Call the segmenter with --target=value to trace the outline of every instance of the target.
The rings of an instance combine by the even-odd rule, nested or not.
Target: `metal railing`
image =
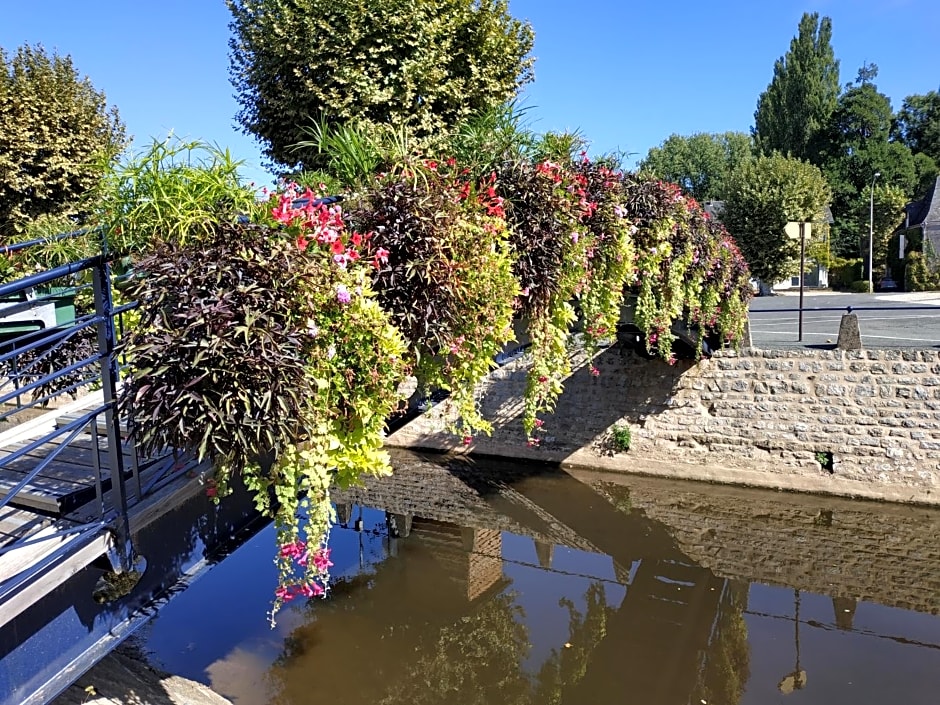
[[[109,557],[115,571],[131,570],[135,559],[131,538],[129,508],[186,471],[178,456],[153,460],[146,481],[142,481],[131,417],[124,420],[127,437],[123,437],[119,410],[120,374],[116,320],[136,304],[115,306],[112,291],[115,282],[103,242],[101,254],[0,284],[0,439],[9,440],[0,459],[0,519],[22,509],[35,514],[35,522],[20,522],[19,528],[5,527],[5,543],[0,546],[0,560],[15,550],[35,550],[41,558],[13,575],[0,576],[0,604],[13,597],[54,564],[109,532],[113,550]],[[67,449],[86,432],[91,436],[93,499],[87,490],[74,506],[60,506],[58,513],[34,501],[35,483],[48,484],[48,472],[56,463],[58,477],[69,463]],[[50,305],[67,298],[75,308],[50,325]],[[47,407],[64,405],[68,396],[77,411],[55,423]],[[45,245],[50,239],[0,246],[0,256]],[[88,235],[86,230],[53,237],[53,241]],[[44,552],[39,544],[55,541],[54,548]],[[105,440],[105,449],[100,449],[100,436]]]

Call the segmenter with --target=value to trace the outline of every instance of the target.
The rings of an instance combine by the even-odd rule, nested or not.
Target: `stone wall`
[[[389,438],[390,445],[470,452],[695,479],[921,503],[940,504],[940,350],[861,350],[723,351],[700,363],[680,362],[672,366],[658,360],[648,360],[617,344],[594,359],[600,375],[592,376],[582,353],[573,354],[574,369],[554,414],[545,416],[542,442],[536,447],[528,445],[520,424],[527,359],[519,358],[493,372],[479,390],[484,416],[494,421],[493,436],[476,438],[467,446],[445,431],[446,405],[407,425]],[[612,448],[611,431],[617,425],[629,426],[634,441],[628,453]]]
[[[754,489],[716,486],[573,469],[572,474],[609,498],[620,489],[628,492],[631,511],[641,511],[649,518],[662,524],[690,559],[721,577],[756,582],[934,614],[940,613],[940,513],[937,509],[768,492]]]

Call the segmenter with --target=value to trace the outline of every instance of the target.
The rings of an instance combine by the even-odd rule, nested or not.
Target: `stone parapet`
[[[546,415],[539,446],[528,445],[520,423],[527,360],[524,356],[494,371],[478,390],[484,416],[494,422],[493,436],[475,438],[469,446],[445,431],[446,404],[409,424],[388,438],[390,445],[485,454],[687,478],[940,505],[940,350],[763,350],[721,351],[699,363],[681,361],[673,365],[645,358],[617,345],[594,358],[601,375],[592,376],[583,353],[573,352],[573,370],[554,414]],[[631,429],[632,449],[624,454],[613,447],[611,432],[618,425]]]

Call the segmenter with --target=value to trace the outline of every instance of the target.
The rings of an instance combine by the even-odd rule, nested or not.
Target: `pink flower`
[[[348,304],[351,300],[351,296],[346,286],[342,284],[338,284],[336,287],[336,297],[338,302],[342,304]]]
[[[320,548],[312,556],[313,563],[318,572],[322,573],[326,572],[329,567],[333,566],[333,562],[329,560],[331,549],[325,548]]]
[[[306,545],[303,541],[298,539],[298,540],[290,543],[284,544],[280,547],[279,553],[281,557],[295,559],[299,558],[307,553],[307,549]]]
[[[289,602],[294,599],[294,594],[288,587],[280,586],[275,590],[275,594],[278,599],[284,602]]]
[[[600,375],[600,371],[597,367],[593,366],[592,366],[590,370],[591,375],[595,377]]]
[[[468,435],[467,435],[463,437],[463,444],[465,445],[469,445],[471,444],[473,440],[472,436]]]
[[[305,584],[300,587],[300,594],[307,598],[318,597],[325,594],[325,590],[318,582],[313,582],[311,583]]]
[[[534,423],[534,427],[536,428],[540,428],[544,426],[544,421],[541,419],[535,419]]]
[[[301,234],[297,239],[297,247],[301,252],[305,251],[309,244],[309,241]]]

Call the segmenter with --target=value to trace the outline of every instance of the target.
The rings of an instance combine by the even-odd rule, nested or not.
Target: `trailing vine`
[[[447,405],[455,411],[456,421],[449,427],[470,443],[475,433],[489,433],[492,427],[480,414],[473,387],[494,367],[494,358],[513,336],[511,323],[518,287],[512,273],[512,255],[502,203],[490,179],[473,184],[452,158],[442,162],[427,159],[411,179],[380,179],[350,214],[356,227],[371,234],[374,245],[388,251],[388,262],[375,273],[375,286],[379,300],[408,341],[409,361],[425,395],[439,388],[450,393]]]

